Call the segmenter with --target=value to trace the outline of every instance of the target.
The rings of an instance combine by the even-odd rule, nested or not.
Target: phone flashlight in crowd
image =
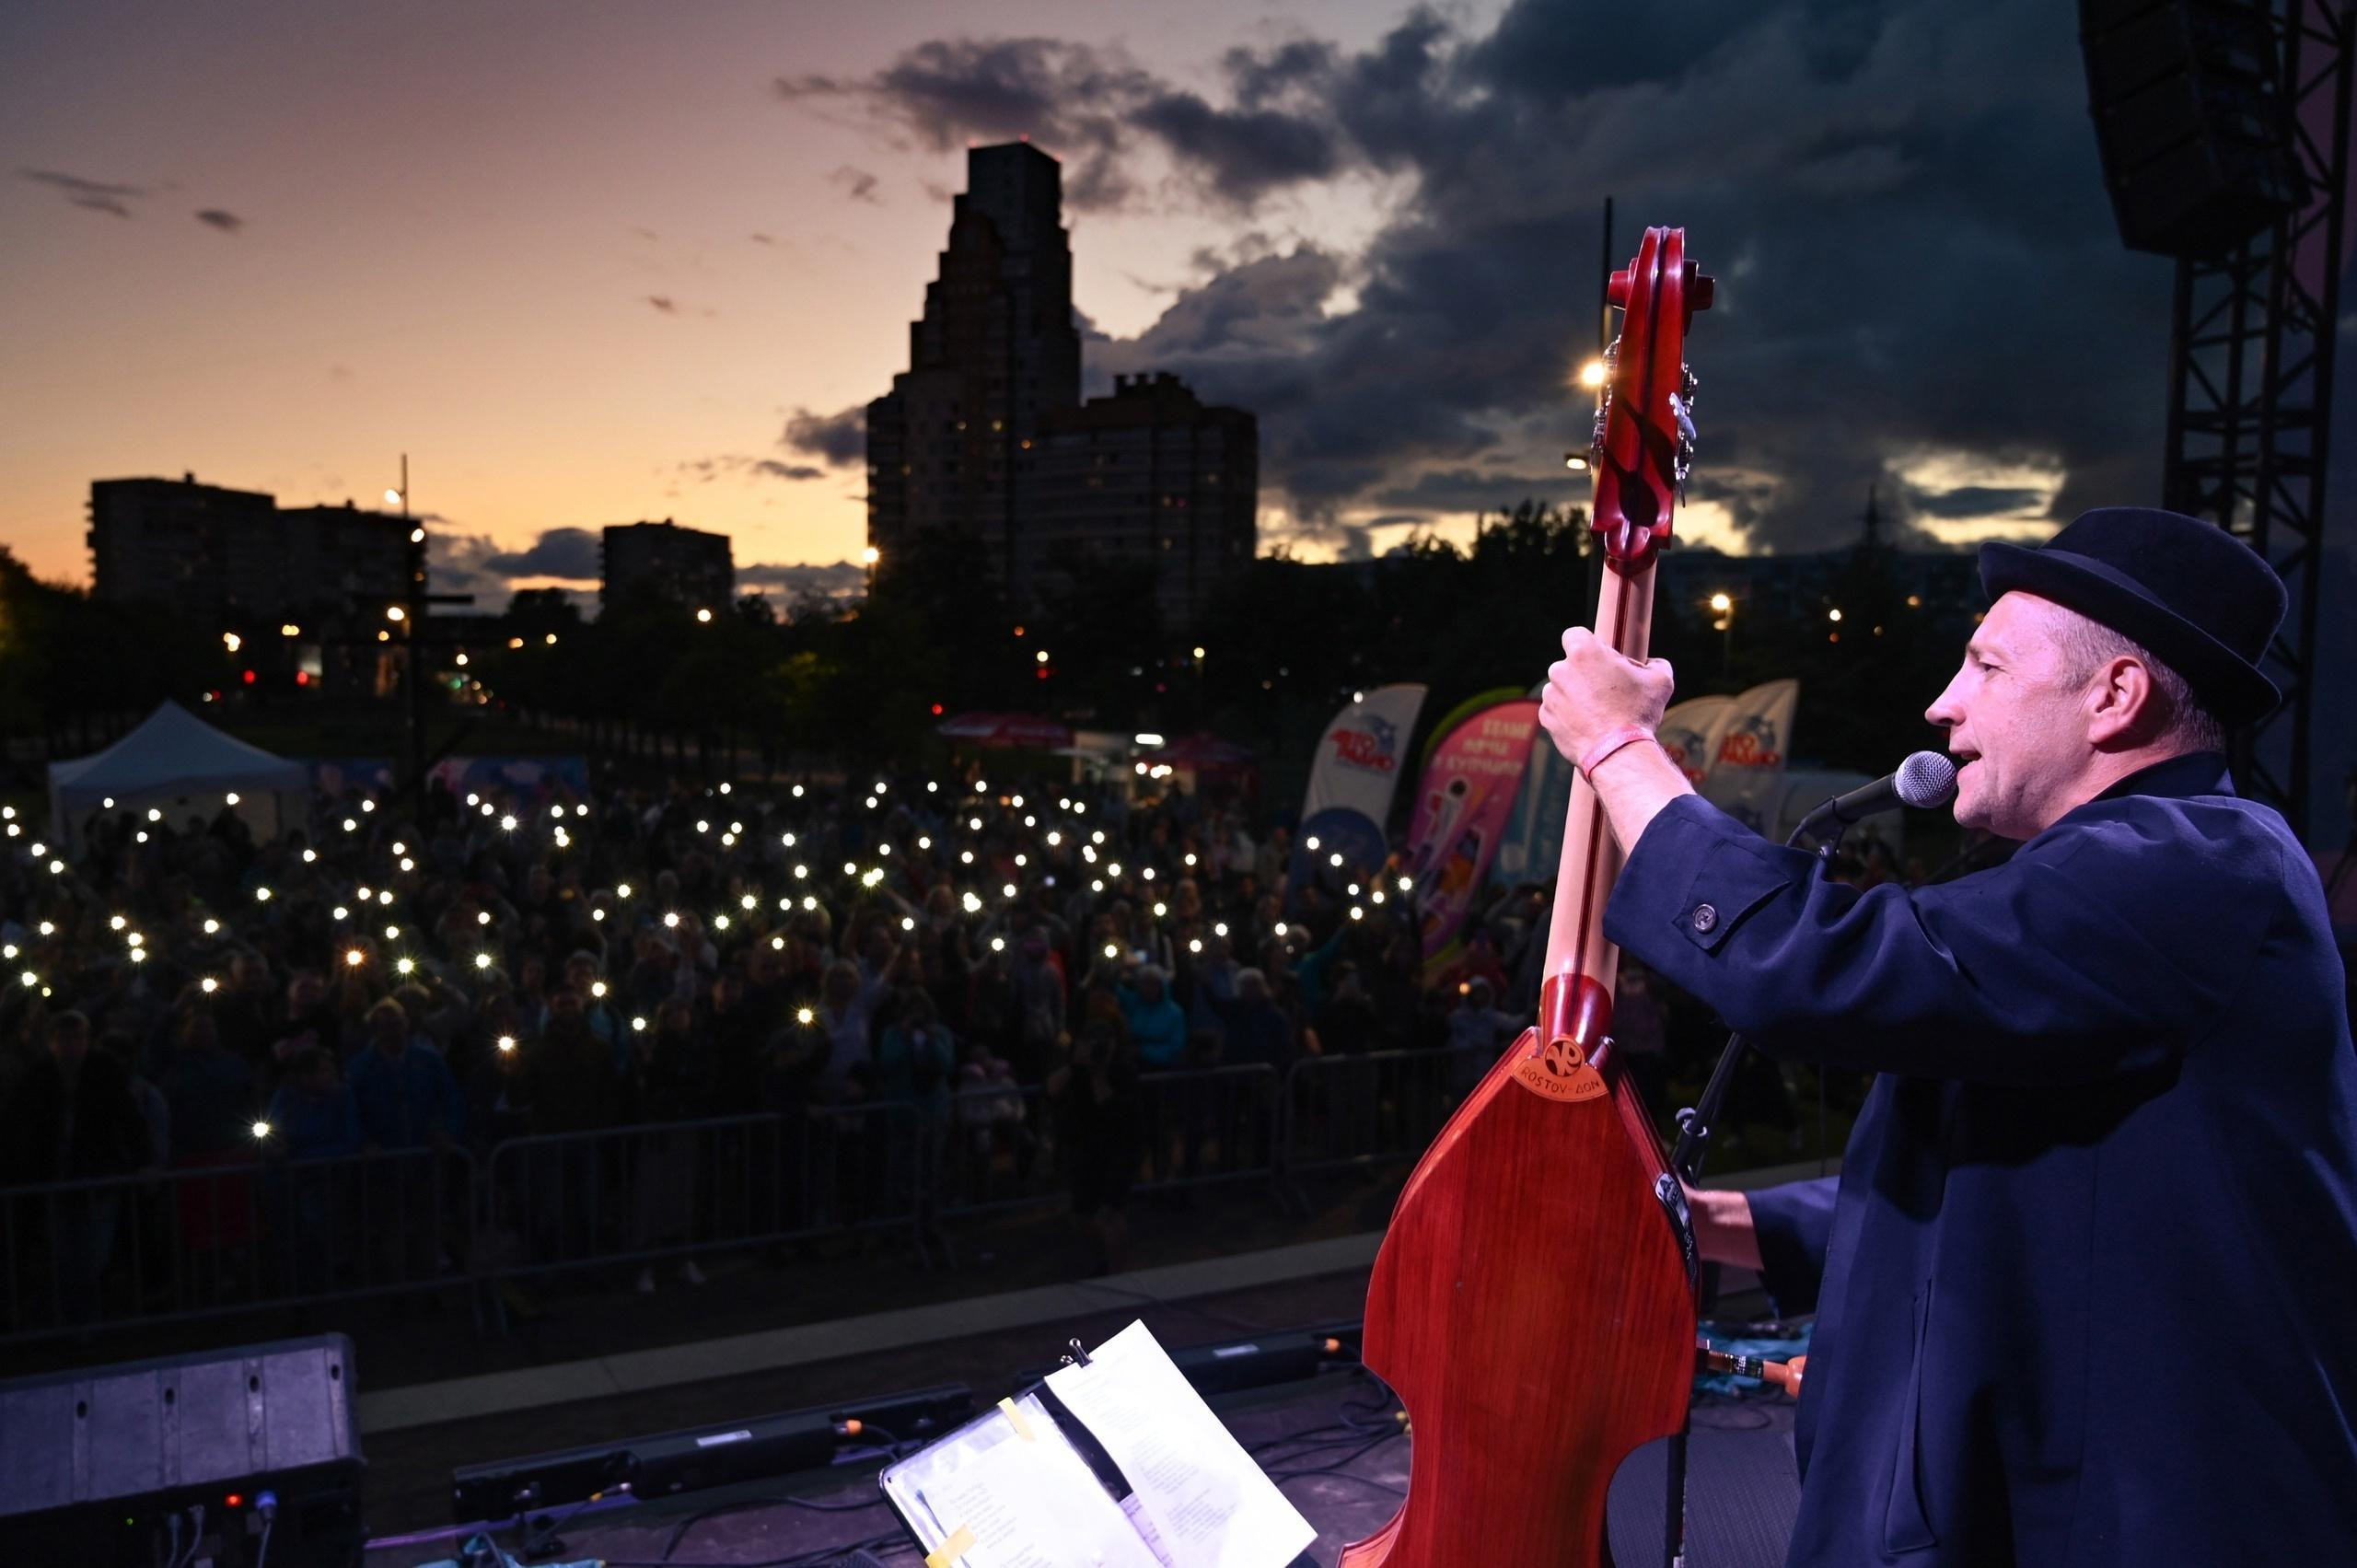
[[[271,1123],[263,1120],[257,1120],[250,1126],[251,1136],[258,1142],[266,1140],[271,1136],[273,1130]]]
[[[219,986],[216,979],[207,975],[200,981],[200,987],[203,993],[210,994],[215,992]]]
[[[497,1038],[495,1044],[498,1051],[504,1054],[513,1052],[517,1048],[517,1043],[514,1036],[504,1035]]]
[[[644,1031],[646,1027],[646,1019],[642,1016],[634,1016],[631,1021],[631,1026],[633,1031]]]
[[[357,967],[365,961],[365,952],[357,947],[347,950],[344,956],[347,966]]]
[[[798,1009],[796,1016],[798,1023],[806,1027],[811,1025],[815,1020],[815,1012],[811,1007],[805,1006]]]
[[[594,998],[603,998],[607,993],[607,987],[605,982],[601,981],[597,981],[592,982],[590,989],[591,993]]]

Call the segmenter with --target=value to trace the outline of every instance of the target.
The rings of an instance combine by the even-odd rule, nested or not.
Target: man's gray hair
[[[2064,679],[2067,684],[2083,684],[2111,658],[2132,657],[2148,670],[2164,715],[2163,727],[2155,738],[2174,744],[2182,751],[2226,749],[2224,726],[2201,703],[2180,674],[2135,640],[2074,610],[2068,610],[2058,624],[2057,642],[2064,662]]]

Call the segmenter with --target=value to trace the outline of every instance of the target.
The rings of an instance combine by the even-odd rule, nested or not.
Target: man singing
[[[2221,728],[2262,718],[2280,696],[2257,667],[2286,608],[2282,586],[2262,560],[2220,528],[2162,511],[2111,507],[2084,514],[2039,549],[1985,545],[1980,571],[1994,604],[1928,715],[1960,764],[1956,820],[2024,842],[2008,864],[1939,887],[1857,890],[1829,880],[1814,856],[1771,845],[1703,802],[1652,738],[1673,688],[1665,661],[1639,665],[1576,629],[1550,670],[1541,722],[1591,781],[1629,857],[1607,913],[1607,935],[1777,1058],[1877,1071],[1838,1179],[1753,1193],[1696,1193],[1696,1231],[1704,1257],[1760,1268],[1781,1305],[1819,1311],[1795,1435],[1804,1484],[1791,1564],[2278,1564],[2357,1561],[2357,1083],[2342,973],[2313,865],[2278,814],[2232,793]]]

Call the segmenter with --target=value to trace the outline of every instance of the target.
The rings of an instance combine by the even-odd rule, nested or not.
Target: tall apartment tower
[[[1002,582],[1016,577],[1021,489],[1046,412],[1079,402],[1080,344],[1073,319],[1070,247],[1061,218],[1061,168],[1056,160],[1025,142],[970,149],[967,191],[955,199],[952,226],[936,280],[928,285],[923,317],[911,327],[910,367],[867,409],[868,540],[888,560],[905,541],[939,529],[977,537]]]
[[[223,624],[239,611],[265,613],[277,610],[283,591],[282,539],[273,495],[199,483],[192,472],[181,480],[132,479],[96,481],[91,484],[87,540],[93,555],[94,596],[106,602],[168,602],[202,623]]]
[[[1114,394],[1047,415],[1029,481],[1018,576],[1036,591],[1065,582],[1072,567],[1086,559],[1148,564],[1154,569],[1155,607],[1165,629],[1182,630],[1198,626],[1215,594],[1248,565],[1257,546],[1257,423],[1254,415],[1239,409],[1206,405],[1173,374],[1116,376]]]

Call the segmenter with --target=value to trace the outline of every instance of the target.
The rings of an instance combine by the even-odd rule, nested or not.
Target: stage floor
[[[861,1463],[653,1504],[624,1502],[551,1514],[561,1548],[532,1560],[559,1564],[602,1559],[609,1567],[822,1564],[863,1547],[894,1563],[921,1562],[876,1488],[878,1457]],[[1213,1400],[1215,1410],[1319,1533],[1309,1554],[1321,1568],[1330,1568],[1344,1543],[1374,1533],[1393,1515],[1406,1486],[1412,1440],[1399,1431],[1387,1389],[1357,1369],[1336,1369],[1309,1381]],[[1792,1405],[1779,1397],[1736,1399],[1702,1395],[1696,1403],[1689,1457],[1689,1568],[1778,1568],[1799,1495],[1791,1446]],[[1632,1455],[1612,1483],[1608,1526],[1615,1559],[1624,1568],[1662,1562],[1663,1446],[1654,1445]],[[371,1551],[366,1568],[406,1568],[455,1557],[458,1542],[447,1539]],[[525,1530],[510,1525],[493,1537],[504,1550],[523,1556]]]

